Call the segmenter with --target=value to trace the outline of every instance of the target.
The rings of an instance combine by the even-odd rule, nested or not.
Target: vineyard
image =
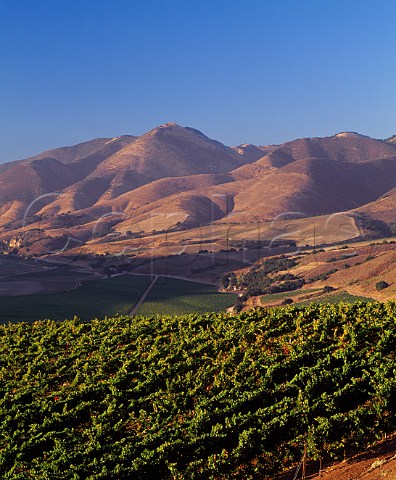
[[[216,286],[196,282],[188,281],[172,278],[160,277],[149,294],[146,300],[137,312],[142,315],[152,315],[158,313],[169,315],[175,315],[191,313],[204,313],[210,311],[220,311],[232,306],[238,296],[229,292],[229,294],[219,293]]]
[[[42,283],[47,282],[48,287],[64,285],[69,287],[68,291],[30,295],[8,296],[0,296],[0,324],[19,321],[32,322],[39,319],[52,319],[59,321],[77,316],[84,321],[88,321],[94,318],[102,318],[119,314],[124,315],[129,313],[140,298],[151,281],[151,277],[142,275],[118,275],[111,278],[105,278],[80,282],[76,285],[80,274],[70,271],[55,271],[31,273],[23,276],[22,281],[38,280]],[[182,314],[194,312],[219,311],[231,306],[236,298],[234,294],[219,293],[215,286],[206,284],[164,277],[159,277],[152,291],[138,311],[145,315],[152,315],[160,312],[164,314]],[[6,279],[8,283],[9,288],[13,288],[13,279]],[[0,294],[2,285],[0,280]]]
[[[31,262],[28,262],[23,260],[11,258],[11,259],[4,255],[0,255],[0,276],[7,275],[13,275],[34,272],[41,270],[43,268],[39,265],[35,265]]]
[[[69,291],[44,294],[0,297],[0,323],[16,322],[21,321],[32,322],[38,319],[50,318],[57,320],[69,319],[78,316],[81,320],[88,321],[93,318],[101,318],[118,314],[128,314],[143,293],[150,281],[149,277],[135,277],[128,274],[111,278],[96,280],[91,280],[84,282],[80,286]],[[57,278],[50,272],[52,280],[56,282]],[[40,273],[30,275],[36,277],[40,278]],[[70,276],[74,278],[71,271]]]
[[[342,302],[348,303],[352,303],[357,301],[362,302],[369,302],[374,300],[369,297],[365,297],[357,295],[352,295],[345,291],[338,291],[331,294],[325,295],[315,298],[315,303],[322,304],[336,304]],[[300,305],[306,305],[312,302],[313,300],[306,301],[300,302]]]
[[[0,477],[6,479],[115,479],[260,479],[271,478],[300,460],[305,444],[309,458],[319,458],[325,454],[340,457],[396,429],[396,302],[305,306],[251,311],[236,316],[223,313],[179,316],[119,317],[87,323],[71,320],[59,323],[51,321],[0,325]]]

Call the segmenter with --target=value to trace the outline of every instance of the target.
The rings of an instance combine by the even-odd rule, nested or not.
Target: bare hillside
[[[100,138],[72,146],[50,150],[31,158],[0,166],[0,237],[7,241],[17,236],[21,245],[28,236],[36,254],[42,253],[42,236],[54,239],[72,235],[78,242],[106,241],[107,232],[123,235],[130,230],[145,236],[157,231],[190,230],[199,227],[221,223],[247,225],[253,222],[269,222],[277,218],[310,217],[348,211],[390,223],[395,219],[394,199],[396,186],[396,145],[393,138],[384,141],[349,132],[340,133],[331,137],[298,139],[281,145],[258,146],[246,144],[230,148],[192,128],[168,123],[153,129],[139,137],[125,135],[114,138]],[[106,228],[96,229],[96,222],[106,223]]]

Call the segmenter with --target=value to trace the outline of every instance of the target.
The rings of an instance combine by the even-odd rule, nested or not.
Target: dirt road
[[[141,305],[142,305],[146,298],[149,293],[155,284],[159,277],[160,276],[156,275],[143,294],[139,300],[132,309],[129,314],[131,316],[135,315],[138,311]]]

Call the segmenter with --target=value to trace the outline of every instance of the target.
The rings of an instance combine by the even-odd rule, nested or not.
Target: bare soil
[[[342,461],[325,466],[319,475],[319,462],[310,462],[307,467],[307,479],[336,480],[396,480],[396,435],[394,435],[384,441]],[[281,475],[277,476],[274,480],[293,480],[297,468],[294,468],[289,471]],[[297,478],[301,480],[301,470]]]

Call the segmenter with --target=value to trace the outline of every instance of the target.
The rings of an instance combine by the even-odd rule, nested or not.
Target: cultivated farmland
[[[168,314],[201,313],[212,311],[221,311],[228,307],[232,306],[236,298],[236,294],[229,294],[219,293],[216,287],[211,285],[171,278],[160,277],[156,283],[138,312],[139,315]]]

